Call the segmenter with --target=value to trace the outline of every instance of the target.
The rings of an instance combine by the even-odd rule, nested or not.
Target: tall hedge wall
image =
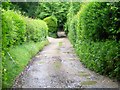
[[[70,5],[70,7],[68,11],[67,17],[67,21],[64,26],[64,30],[67,35],[68,33],[68,29],[69,29],[71,28],[68,26],[71,26],[71,23],[72,19],[77,12],[79,11],[81,4],[80,2],[72,2]],[[70,31],[71,30],[69,30],[69,31]]]
[[[14,82],[16,76],[18,76],[23,70],[33,56],[47,44],[48,44],[48,42],[46,38],[48,33],[48,28],[46,22],[45,22],[42,20],[33,19],[27,18],[21,15],[14,11],[8,10],[9,11],[2,10],[2,70],[2,87],[5,88],[10,88]]]
[[[2,44],[3,42],[2,46],[4,50],[5,50],[10,47],[17,45],[19,45],[25,42],[29,42],[32,41],[36,42],[44,40],[47,35],[47,32],[48,28],[45,22],[41,20],[35,20],[28,18],[26,18],[15,12],[10,10],[7,11],[3,10],[2,13]]]
[[[120,38],[119,37],[120,31],[119,26],[120,22],[119,17],[120,14],[118,13],[120,12],[119,9],[119,3],[95,3],[91,2],[93,3],[84,4],[79,13],[81,26],[80,25],[81,29],[80,31],[82,38],[80,39],[89,39],[95,41],[103,41],[107,39],[112,40],[119,41]]]
[[[120,26],[119,28],[120,21],[119,17],[120,13],[119,2],[113,3],[105,3],[91,2],[90,3],[86,3],[82,4],[80,11],[77,13],[71,21],[68,27],[69,27],[68,30],[69,31],[68,36],[70,40],[74,46],[78,55],[79,56],[81,61],[89,68],[93,70],[102,74],[105,74],[111,77],[115,77],[115,78],[119,79],[120,71],[120,37],[119,39],[120,31]]]

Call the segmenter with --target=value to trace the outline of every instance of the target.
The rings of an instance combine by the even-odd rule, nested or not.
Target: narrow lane
[[[14,85],[12,86],[15,88],[118,88],[118,83],[114,81],[113,81],[107,77],[97,74],[94,72],[87,69],[82,65],[80,61],[76,55],[72,46],[67,38],[60,38],[56,39],[48,37],[48,39],[50,42],[51,43],[47,46],[32,59],[32,63],[30,65],[16,80]]]

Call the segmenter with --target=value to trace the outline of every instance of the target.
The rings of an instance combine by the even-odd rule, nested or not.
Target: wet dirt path
[[[15,84],[12,86],[15,88],[118,88],[118,83],[114,81],[114,82],[108,78],[97,74],[87,69],[82,65],[80,61],[76,55],[72,46],[67,38],[60,38],[56,39],[52,38],[49,37],[48,39],[50,43],[48,46],[47,46],[32,59],[32,62],[26,70],[17,78]]]

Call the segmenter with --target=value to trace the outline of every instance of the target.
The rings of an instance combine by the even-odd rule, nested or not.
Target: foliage
[[[20,10],[21,11],[23,15],[28,16],[31,18],[36,18],[36,11],[39,4],[38,2],[12,2],[10,3],[14,6],[15,10]]]
[[[67,13],[69,6],[69,2],[43,2],[39,3],[39,4],[37,8],[36,13],[37,16],[35,17],[42,19],[43,19],[49,16],[53,15],[57,18],[58,22],[58,29],[59,27],[61,31],[63,29],[63,25],[65,24],[67,18],[65,17],[67,17]]]
[[[25,66],[32,56],[36,54],[39,50],[40,49],[46,44],[42,42],[46,40],[46,38],[48,31],[47,31],[48,29],[47,24],[42,20],[41,20],[26,18],[17,13],[17,12],[9,10],[5,11],[6,10],[2,10],[2,66],[3,72],[2,70],[3,80],[3,87],[7,87],[11,86],[16,76],[23,70]],[[24,46],[25,45],[27,46]]]
[[[68,11],[67,18],[67,20],[64,26],[64,30],[67,35],[69,30],[70,31],[69,29],[72,29],[70,28],[71,26],[71,22],[74,22],[72,20],[75,14],[79,11],[81,4],[80,2],[72,2],[70,5],[70,7]]]
[[[4,11],[3,9],[2,14],[2,31],[3,29],[2,34],[2,41],[3,45],[2,43],[3,50],[4,49],[8,48],[12,46],[21,44],[27,40],[25,40],[26,36],[25,38],[26,28],[25,22],[22,17],[23,16],[21,16],[13,11],[7,10],[9,11]]]
[[[119,68],[120,62],[120,49],[119,51],[120,45],[119,47],[120,42],[118,38],[119,32],[119,28],[118,24],[120,23],[118,15],[120,14],[119,11],[119,2],[117,3],[102,3],[94,2],[91,2],[87,3],[83,3],[81,7],[79,13],[78,11],[77,15],[72,16],[72,18],[69,24],[68,25],[68,32],[69,30],[68,36],[70,40],[74,46],[78,55],[83,63],[89,68],[98,72],[102,74],[105,74],[111,77],[115,77],[115,78],[119,79],[120,71],[120,66]],[[115,8],[114,9],[114,10],[111,9]]]
[[[2,29],[1,25],[2,23],[1,18],[2,20],[1,15],[1,11],[2,9],[0,4],[0,90],[2,86],[2,55],[1,57],[2,53],[1,55],[2,49]]]
[[[57,37],[57,35],[58,27],[61,31],[63,28],[63,24],[65,27],[65,32],[68,33],[68,36],[82,62],[89,68],[99,73],[108,75],[111,77],[116,77],[119,81],[120,69],[120,49],[119,51],[120,45],[120,37],[119,39],[120,33],[120,17],[119,19],[120,13],[120,2],[106,2],[102,3],[94,2],[85,3],[71,2],[73,3],[65,2],[30,2],[12,2],[10,3],[6,2],[2,2],[2,6],[3,10],[0,6],[0,10],[2,10],[2,29],[3,29],[2,34],[2,53],[3,83],[3,87],[11,87],[15,78],[24,68],[27,64],[30,59],[33,56],[40,50],[42,49],[44,45],[48,44],[48,41],[45,41],[46,39],[47,34],[53,37]],[[36,19],[32,19],[19,15],[17,10],[20,10],[22,14],[29,17],[34,18],[44,19],[44,21]],[[13,9],[15,10],[10,10],[8,9]]]
[[[44,21],[47,23],[48,27],[48,35],[52,37],[57,37],[57,30],[58,24],[57,26],[57,21],[56,17],[52,16],[44,18]]]
[[[47,35],[48,35],[48,27],[46,23],[42,20],[33,19],[27,18],[25,18],[26,24],[26,37],[28,38],[26,38],[28,42],[32,40],[32,41],[37,42],[39,42],[45,40]]]
[[[76,44],[76,26],[77,20],[77,16],[74,16],[72,20],[70,22],[68,28],[69,30],[68,37],[73,45],[74,45],[75,42]]]
[[[25,18],[22,16],[18,14],[13,11],[10,10],[6,11],[3,10],[2,17],[2,30],[3,28],[2,36],[3,34],[2,39],[4,40],[2,40],[4,50],[5,48],[9,48],[9,47],[21,44],[24,42],[29,41],[42,41],[42,38],[45,38],[47,35],[47,28],[48,30],[46,23],[44,21],[40,20],[34,20]],[[33,30],[31,32],[35,34],[30,35],[32,36],[31,37],[29,36],[30,32],[31,29]],[[28,30],[29,28],[30,30]],[[29,37],[31,38],[28,38]]]
[[[96,41],[102,41],[108,39],[116,40],[116,41],[118,40],[118,36],[120,33],[118,23],[119,25],[120,20],[119,19],[119,15],[118,17],[119,13],[118,14],[119,10],[119,4],[113,3],[97,3],[91,2],[93,3],[90,3],[83,5],[83,7],[79,13],[81,14],[79,14],[81,18],[80,18],[80,22],[82,26],[80,31],[81,35],[81,38],[79,39],[88,39]],[[110,9],[112,8],[117,8],[114,10]],[[114,6],[115,5],[117,6]]]
[[[11,2],[11,3],[15,10],[19,10],[18,9],[22,12],[22,14],[31,18],[36,18],[43,19],[49,16],[53,15],[57,18],[58,22],[58,27],[59,25],[58,29],[59,27],[61,31],[63,28],[64,22],[65,24],[67,17],[66,19],[68,8],[69,10],[69,2]]]
[[[3,70],[2,75],[3,73],[2,80],[2,87],[5,88],[10,88],[13,84],[16,76],[18,76],[24,69],[30,61],[30,60],[40,49],[41,51],[43,47],[48,44],[48,42],[46,39],[45,41],[39,42],[35,43],[37,42],[29,42],[28,44],[28,42],[21,45],[15,46],[14,48],[10,48],[9,52],[5,55],[4,62],[2,62],[3,64]]]
[[[109,75],[111,77],[117,77],[115,78],[119,79],[120,70],[119,66],[120,64],[119,60],[120,61],[119,57],[120,59],[119,51],[120,53],[119,47],[120,49],[119,45],[120,43],[118,43],[115,41],[111,41],[107,40],[106,42],[101,42],[85,41],[80,41],[79,39],[75,45],[76,51],[79,56],[81,60],[86,66],[92,70],[93,70],[100,73],[100,74]]]
[[[9,2],[2,2],[2,8],[5,10],[9,10],[12,6],[13,5]]]

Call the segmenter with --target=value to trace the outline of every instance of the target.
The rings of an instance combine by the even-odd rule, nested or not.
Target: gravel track
[[[27,67],[16,80],[13,86],[13,88],[118,88],[118,82],[112,80],[107,77],[100,75],[90,70],[85,68],[80,61],[76,55],[72,46],[67,38],[60,38],[56,39],[48,37],[50,44],[48,45],[32,59],[30,64]]]

